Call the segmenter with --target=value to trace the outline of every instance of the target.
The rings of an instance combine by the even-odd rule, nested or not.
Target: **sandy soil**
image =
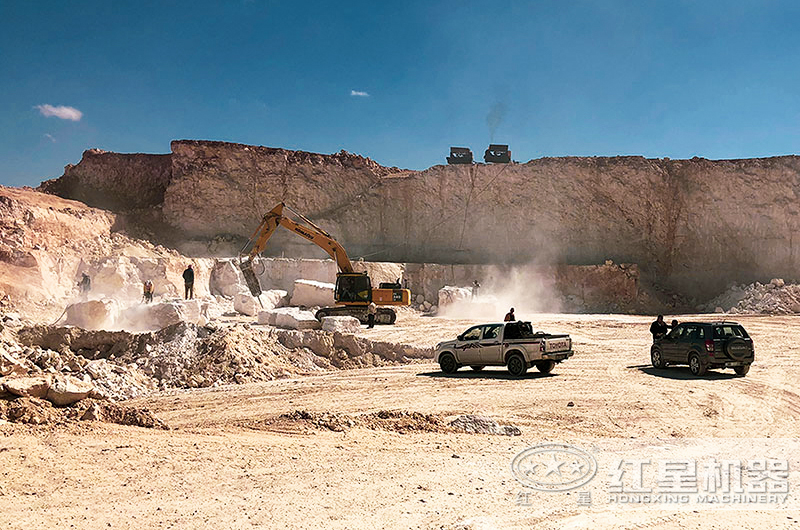
[[[596,490],[590,507],[579,505],[575,493],[532,492],[529,503],[520,503],[521,486],[512,476],[510,462],[517,453],[540,442],[558,442],[593,449],[604,466],[603,449],[691,440],[732,438],[750,445],[798,437],[800,357],[796,331],[800,317],[737,317],[756,340],[756,362],[746,378],[734,377],[732,370],[718,370],[694,379],[684,366],[657,371],[649,367],[649,317],[613,315],[538,315],[532,318],[535,328],[572,334],[576,355],[545,377],[535,372],[514,381],[500,368],[475,373],[465,369],[447,378],[432,364],[334,372],[266,383],[164,394],[133,402],[150,408],[174,429],[166,431],[93,423],[37,428],[10,424],[0,425],[0,528],[710,528],[800,528],[797,500],[788,509],[728,510],[628,507],[611,504]],[[278,415],[299,410],[356,419],[381,411],[418,412],[443,422],[462,414],[481,414],[520,427],[522,436],[512,437],[442,432],[431,422],[363,422],[341,431]],[[406,311],[395,326],[363,331],[369,337],[426,345],[454,336],[472,322],[422,317]],[[789,486],[800,490],[796,473]]]

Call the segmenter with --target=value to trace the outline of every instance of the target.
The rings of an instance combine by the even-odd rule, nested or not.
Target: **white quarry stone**
[[[187,304],[183,301],[176,300],[149,304],[138,304],[128,308],[123,311],[119,320],[119,328],[129,331],[144,331],[159,330],[176,323],[183,321],[197,323],[200,319],[199,307],[192,303]],[[187,316],[186,311],[190,311],[195,320],[190,320]]]
[[[322,322],[321,329],[325,331],[345,333],[357,333],[361,328],[361,324],[358,318],[348,316],[330,316],[322,318]]]
[[[289,299],[287,291],[278,289],[271,289],[261,293],[260,298],[264,309],[268,310],[285,306],[289,304]]]
[[[452,286],[446,286],[438,291],[438,307],[443,309],[450,305],[463,301],[471,300],[472,296],[472,292],[471,289]]]
[[[201,301],[195,299],[191,300],[183,300],[178,303],[183,313],[184,320],[197,324],[201,316]]]
[[[248,292],[240,292],[234,295],[234,310],[239,313],[250,316],[256,316],[261,307],[258,300]]]
[[[75,303],[67,307],[65,323],[85,329],[92,330],[112,329],[114,326],[119,315],[119,305],[115,300],[107,299],[101,300],[93,300]]]
[[[334,305],[334,292],[335,286],[334,284],[302,279],[294,281],[294,288],[291,300],[291,306],[298,306],[313,307],[316,306],[329,306]]]
[[[23,361],[17,358],[10,353],[0,350],[0,377],[11,375],[22,375],[27,374],[27,370],[24,365]]]
[[[48,392],[50,385],[50,377],[46,376],[38,376],[34,377],[23,377],[3,379],[3,387],[8,392],[17,396],[26,397],[45,398]]]
[[[53,378],[46,395],[46,399],[57,406],[63,406],[72,404],[88,397],[94,388],[92,384],[68,375],[58,375]]]
[[[782,279],[778,278],[773,278],[770,283],[774,286],[777,287],[784,287],[786,282]]]
[[[298,308],[283,308],[287,310],[277,312],[275,319],[275,326],[283,328],[300,330],[303,329],[320,329],[321,325],[312,312],[302,310]]]
[[[419,293],[416,297],[416,302],[417,304],[421,304],[425,302],[425,298],[424,295],[420,294]]]
[[[231,297],[242,291],[249,292],[244,280],[243,276],[237,265],[231,260],[220,260],[215,263],[210,274],[209,285],[209,289],[212,295],[221,295]]]

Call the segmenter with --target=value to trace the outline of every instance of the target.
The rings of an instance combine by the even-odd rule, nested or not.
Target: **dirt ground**
[[[88,422],[57,427],[0,424],[0,528],[423,528],[427,529],[540,528],[800,528],[797,500],[773,509],[722,509],[610,504],[603,489],[594,489],[591,506],[578,502],[577,492],[540,492],[522,487],[511,473],[511,459],[525,448],[545,442],[562,443],[593,450],[602,468],[594,482],[608,482],[606,451],[624,451],[633,444],[646,448],[694,440],[724,440],[733,447],[768,445],[774,440],[797,441],[800,415],[800,347],[796,338],[800,317],[736,316],[755,339],[756,361],[746,378],[735,377],[732,370],[717,370],[700,379],[692,377],[685,366],[658,370],[649,367],[649,317],[618,315],[533,315],[534,328],[572,334],[576,355],[545,377],[534,370],[522,379],[511,379],[500,367],[477,373],[465,369],[446,377],[431,363],[326,373],[265,383],[161,394],[130,403],[150,408],[173,428],[167,431]],[[453,337],[473,322],[422,317],[406,311],[395,326],[362,331],[371,338],[428,346]],[[500,436],[446,432],[447,422],[461,414],[481,414],[520,428],[522,436]],[[800,489],[794,467],[789,490]]]

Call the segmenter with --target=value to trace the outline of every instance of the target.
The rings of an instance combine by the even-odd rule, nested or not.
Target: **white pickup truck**
[[[573,355],[571,338],[566,334],[555,335],[542,332],[533,332],[530,322],[515,321],[511,322],[483,324],[471,327],[452,341],[442,342],[436,345],[435,358],[444,373],[453,373],[463,366],[469,366],[474,370],[480,370],[487,366],[507,366],[509,372],[514,376],[523,376],[528,368],[534,366],[542,373],[550,373],[556,364]]]

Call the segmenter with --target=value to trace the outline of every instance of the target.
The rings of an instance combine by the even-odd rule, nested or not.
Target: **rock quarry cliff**
[[[123,154],[89,150],[78,164],[67,166],[63,177],[42,183],[41,190],[116,212],[118,225],[127,231],[194,256],[233,255],[273,205],[283,201],[309,217],[336,236],[354,258],[403,262],[580,265],[610,261],[636,263],[653,284],[691,296],[714,296],[733,282],[767,281],[773,277],[796,279],[800,257],[793,240],[800,239],[800,156],[734,160],[677,160],[636,157],[574,157],[537,159],[524,163],[460,166],[435,166],[421,172],[388,168],[366,158],[344,152],[326,155],[222,142],[181,140],[172,142],[169,155]],[[280,232],[270,242],[267,254],[324,257],[324,253],[291,234]]]

